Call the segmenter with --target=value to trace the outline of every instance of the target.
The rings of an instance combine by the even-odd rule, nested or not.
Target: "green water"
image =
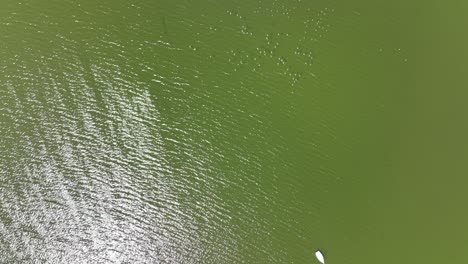
[[[465,209],[467,178],[467,125],[466,32],[468,4],[461,1],[319,1],[296,0],[212,1],[179,0],[175,1],[74,1],[20,1],[0,0],[0,263],[318,263],[313,254],[318,247],[325,253],[326,263],[348,264],[403,263],[467,263],[468,213]]]

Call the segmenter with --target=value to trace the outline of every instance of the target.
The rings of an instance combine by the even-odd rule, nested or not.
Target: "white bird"
[[[315,253],[316,258],[323,264],[325,263],[324,257],[321,251],[319,250],[318,249]]]

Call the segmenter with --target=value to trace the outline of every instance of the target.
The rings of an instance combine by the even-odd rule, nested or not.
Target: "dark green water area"
[[[468,193],[468,71],[467,1],[395,1],[217,0],[92,0],[0,0],[0,263],[253,263],[319,263],[313,253],[320,248],[327,264],[468,263]]]

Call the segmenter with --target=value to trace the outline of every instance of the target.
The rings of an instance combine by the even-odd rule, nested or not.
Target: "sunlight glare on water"
[[[465,63],[464,46],[464,5],[393,1],[302,1],[298,0],[208,1],[177,0],[23,1],[1,0],[0,17],[0,263],[299,263],[326,262],[320,250],[311,255],[311,248],[326,248],[327,263],[376,263],[440,263],[450,255],[456,264],[468,262],[464,250],[466,215],[463,208],[466,167],[464,161],[466,97],[461,80]]]

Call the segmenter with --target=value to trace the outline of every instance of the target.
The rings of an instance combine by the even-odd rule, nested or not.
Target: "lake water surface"
[[[466,15],[468,5],[462,1],[352,1],[260,0],[246,1],[144,0],[22,1],[0,0],[0,263],[318,263],[313,253],[321,248],[327,263],[346,264],[426,263],[468,263],[467,193],[467,59]]]

